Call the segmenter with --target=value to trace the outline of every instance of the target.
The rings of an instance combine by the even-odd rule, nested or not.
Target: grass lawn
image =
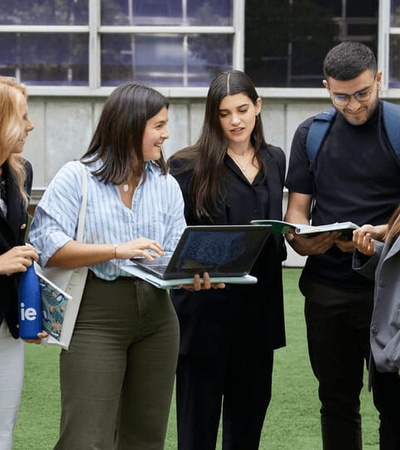
[[[262,450],[321,450],[319,411],[319,402],[317,396],[317,385],[312,375],[307,353],[303,307],[303,298],[298,290],[297,283],[300,273],[300,269],[284,269],[285,300],[285,312],[287,332],[287,347],[276,352],[274,369],[273,396],[266,418],[260,448]],[[14,437],[14,450],[52,450],[57,438],[60,412],[59,401],[58,366],[58,349],[50,346],[46,348],[33,345],[26,345],[26,374],[21,409]],[[373,407],[371,394],[364,388],[362,395],[362,405],[364,450],[378,450],[377,415]],[[165,450],[176,450],[175,413],[175,405],[172,404],[167,440]]]

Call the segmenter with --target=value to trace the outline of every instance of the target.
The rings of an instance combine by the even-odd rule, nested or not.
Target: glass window
[[[88,0],[38,0],[34,1],[30,0],[1,0],[1,5],[0,24],[5,25],[80,25],[88,23]]]
[[[158,86],[207,86],[216,72],[233,68],[233,51],[235,30],[233,26],[233,2],[238,0],[222,0],[211,2],[207,0],[106,0],[92,1],[89,21],[89,0],[1,0],[0,33],[0,73],[15,77],[28,84],[35,85],[57,85],[86,86],[93,89],[117,85],[127,80],[133,80]],[[207,27],[191,34],[190,27]],[[172,30],[160,30],[159,26],[168,26]],[[136,26],[134,30],[123,30],[127,26]],[[221,27],[231,28],[227,30],[217,30]],[[153,25],[154,32],[148,30]],[[89,35],[92,44],[89,48]]]
[[[389,66],[389,88],[400,88],[400,35],[390,35],[390,43]]]
[[[339,42],[346,40],[357,40],[368,44],[376,54],[377,46],[379,0],[127,0],[1,0],[0,29],[0,73],[15,76],[28,84],[86,86],[95,89],[105,86],[113,86],[130,79],[156,86],[186,87],[207,86],[217,72],[235,67],[245,70],[259,87],[321,87],[323,59],[328,50]],[[397,83],[396,56],[399,49],[396,37],[398,31],[392,31],[390,52],[391,80]],[[400,27],[400,0],[391,0],[391,27]],[[234,20],[234,8],[245,5],[244,30],[238,28]],[[243,53],[238,47],[244,41],[244,67],[240,67]],[[204,29],[191,31],[190,27],[208,27]],[[49,26],[61,28],[54,32]],[[220,26],[231,29],[217,30]],[[171,29],[159,29],[168,25]],[[89,48],[89,34],[92,42]],[[91,8],[89,22],[89,3]]]
[[[209,0],[102,0],[102,25],[152,25],[157,26],[161,25],[166,26],[198,25],[217,26],[228,26],[232,25],[232,0],[222,0],[209,2]]]
[[[400,26],[400,0],[391,0],[390,5],[390,27],[395,28],[394,30],[390,29],[389,32],[389,46],[388,65],[387,69],[389,74],[388,85],[389,88],[400,88],[400,35],[397,30]]]
[[[358,40],[370,46],[375,53],[377,49],[379,0],[247,0],[245,20],[245,69],[258,86],[275,87],[321,87],[323,59],[331,47],[344,40]]]
[[[1,75],[13,76],[28,84],[41,85],[88,85],[88,36],[84,34],[59,33],[55,34],[43,33],[36,34],[28,33],[0,33],[0,71]]]
[[[365,17],[377,17],[378,10],[377,9],[377,5],[373,2],[361,0],[346,0],[346,17],[354,17],[358,18]]]
[[[390,23],[391,27],[400,27],[400,0],[392,0],[391,3],[391,18]]]
[[[101,70],[103,85],[117,85],[128,79],[157,86],[208,86],[215,74],[228,69],[232,67],[232,37],[228,35],[199,34],[195,35],[159,35],[105,34],[102,38],[102,58]],[[218,46],[213,45],[218,39]]]

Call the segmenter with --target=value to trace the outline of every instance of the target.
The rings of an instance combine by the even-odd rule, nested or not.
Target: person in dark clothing
[[[285,345],[282,278],[282,261],[287,257],[283,237],[274,235],[266,243],[251,273],[259,279],[256,285],[226,285],[225,289],[196,292],[189,292],[182,289],[171,291],[172,300],[179,318],[181,338],[177,372],[177,418],[179,450],[213,450],[216,446],[217,434],[222,410],[223,450],[245,449],[254,450],[259,448],[260,435],[271,396],[272,371],[274,350]],[[204,123],[200,137],[196,144],[174,154],[169,161],[171,172],[179,182],[184,196],[185,216],[188,225],[219,224],[247,224],[254,219],[282,219],[282,197],[285,168],[285,156],[282,149],[265,143],[260,113],[262,102],[248,76],[240,71],[233,70],[219,75],[211,83],[207,97]]]
[[[398,203],[400,196],[400,165],[386,134],[382,116],[382,103],[379,98],[383,72],[378,71],[375,56],[366,45],[356,42],[343,42],[329,51],[324,62],[325,84],[337,113],[329,131],[319,151],[315,166],[310,168],[306,147],[307,137],[313,118],[309,118],[300,124],[294,135],[286,183],[289,193],[289,201],[285,219],[292,223],[308,224],[311,216],[312,226],[336,222],[351,221],[359,225],[370,224],[375,237],[379,237]],[[362,450],[362,438],[360,400],[365,364],[370,355],[369,333],[374,291],[373,280],[369,280],[352,270],[353,241],[341,236],[338,231],[307,239],[290,232],[286,237],[296,252],[308,257],[300,281],[300,288],[305,298],[305,313],[309,354],[313,371],[319,383],[323,450]],[[391,448],[384,440],[381,433],[381,450]]]

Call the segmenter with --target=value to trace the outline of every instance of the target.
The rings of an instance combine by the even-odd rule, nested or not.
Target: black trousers
[[[369,342],[369,332],[373,303],[373,290],[350,290],[335,286],[324,285],[302,277],[300,281],[300,288],[305,298],[305,315],[307,327],[307,335],[309,355],[313,371],[319,383],[319,396],[321,403],[321,419],[323,450],[362,450],[362,437],[360,407],[360,393],[363,386],[363,380],[365,363],[369,358],[370,351]]]
[[[380,443],[380,450],[400,450],[400,378],[397,372],[393,373],[379,373],[373,367],[372,380],[372,385],[375,403],[378,410],[381,424],[379,429]]]
[[[266,348],[262,320],[256,316],[250,322],[242,318],[240,324],[229,331],[228,348],[224,351],[208,357],[180,356],[178,362],[176,388],[177,406],[178,450],[215,450],[218,431],[222,410],[222,450],[257,450],[266,413],[271,397],[271,390],[273,359],[273,351]]]

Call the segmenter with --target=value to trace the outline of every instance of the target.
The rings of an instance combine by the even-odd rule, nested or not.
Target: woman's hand
[[[28,245],[24,245],[20,246],[16,246],[1,255],[0,256],[0,275],[6,275],[8,276],[14,273],[21,272],[25,272],[29,266],[31,266],[33,262],[38,260],[38,255],[36,251],[32,246]]]
[[[37,334],[38,338],[36,339],[25,339],[24,341],[28,343],[36,344],[38,345],[42,343],[42,339],[46,339],[48,337],[48,333],[44,331],[41,332]]]
[[[369,224],[363,224],[359,229],[359,231],[363,231],[371,233],[370,234],[372,239],[377,240],[383,242],[387,233],[388,229],[388,224],[378,225],[374,226]]]
[[[120,244],[115,247],[115,259],[128,259],[138,257],[143,257],[147,259],[152,260],[158,257],[164,255],[164,250],[160,243],[154,240],[149,239],[141,237],[132,241]]]
[[[375,243],[371,236],[370,232],[360,229],[353,231],[353,240],[354,246],[358,251],[367,256],[372,256],[375,252]]]
[[[207,290],[212,288],[217,289],[221,289],[225,288],[225,283],[212,283],[211,279],[208,273],[204,273],[203,276],[203,282],[201,282],[201,280],[200,275],[196,274],[194,278],[193,284],[188,284],[180,285],[180,287],[189,291],[194,291]]]

